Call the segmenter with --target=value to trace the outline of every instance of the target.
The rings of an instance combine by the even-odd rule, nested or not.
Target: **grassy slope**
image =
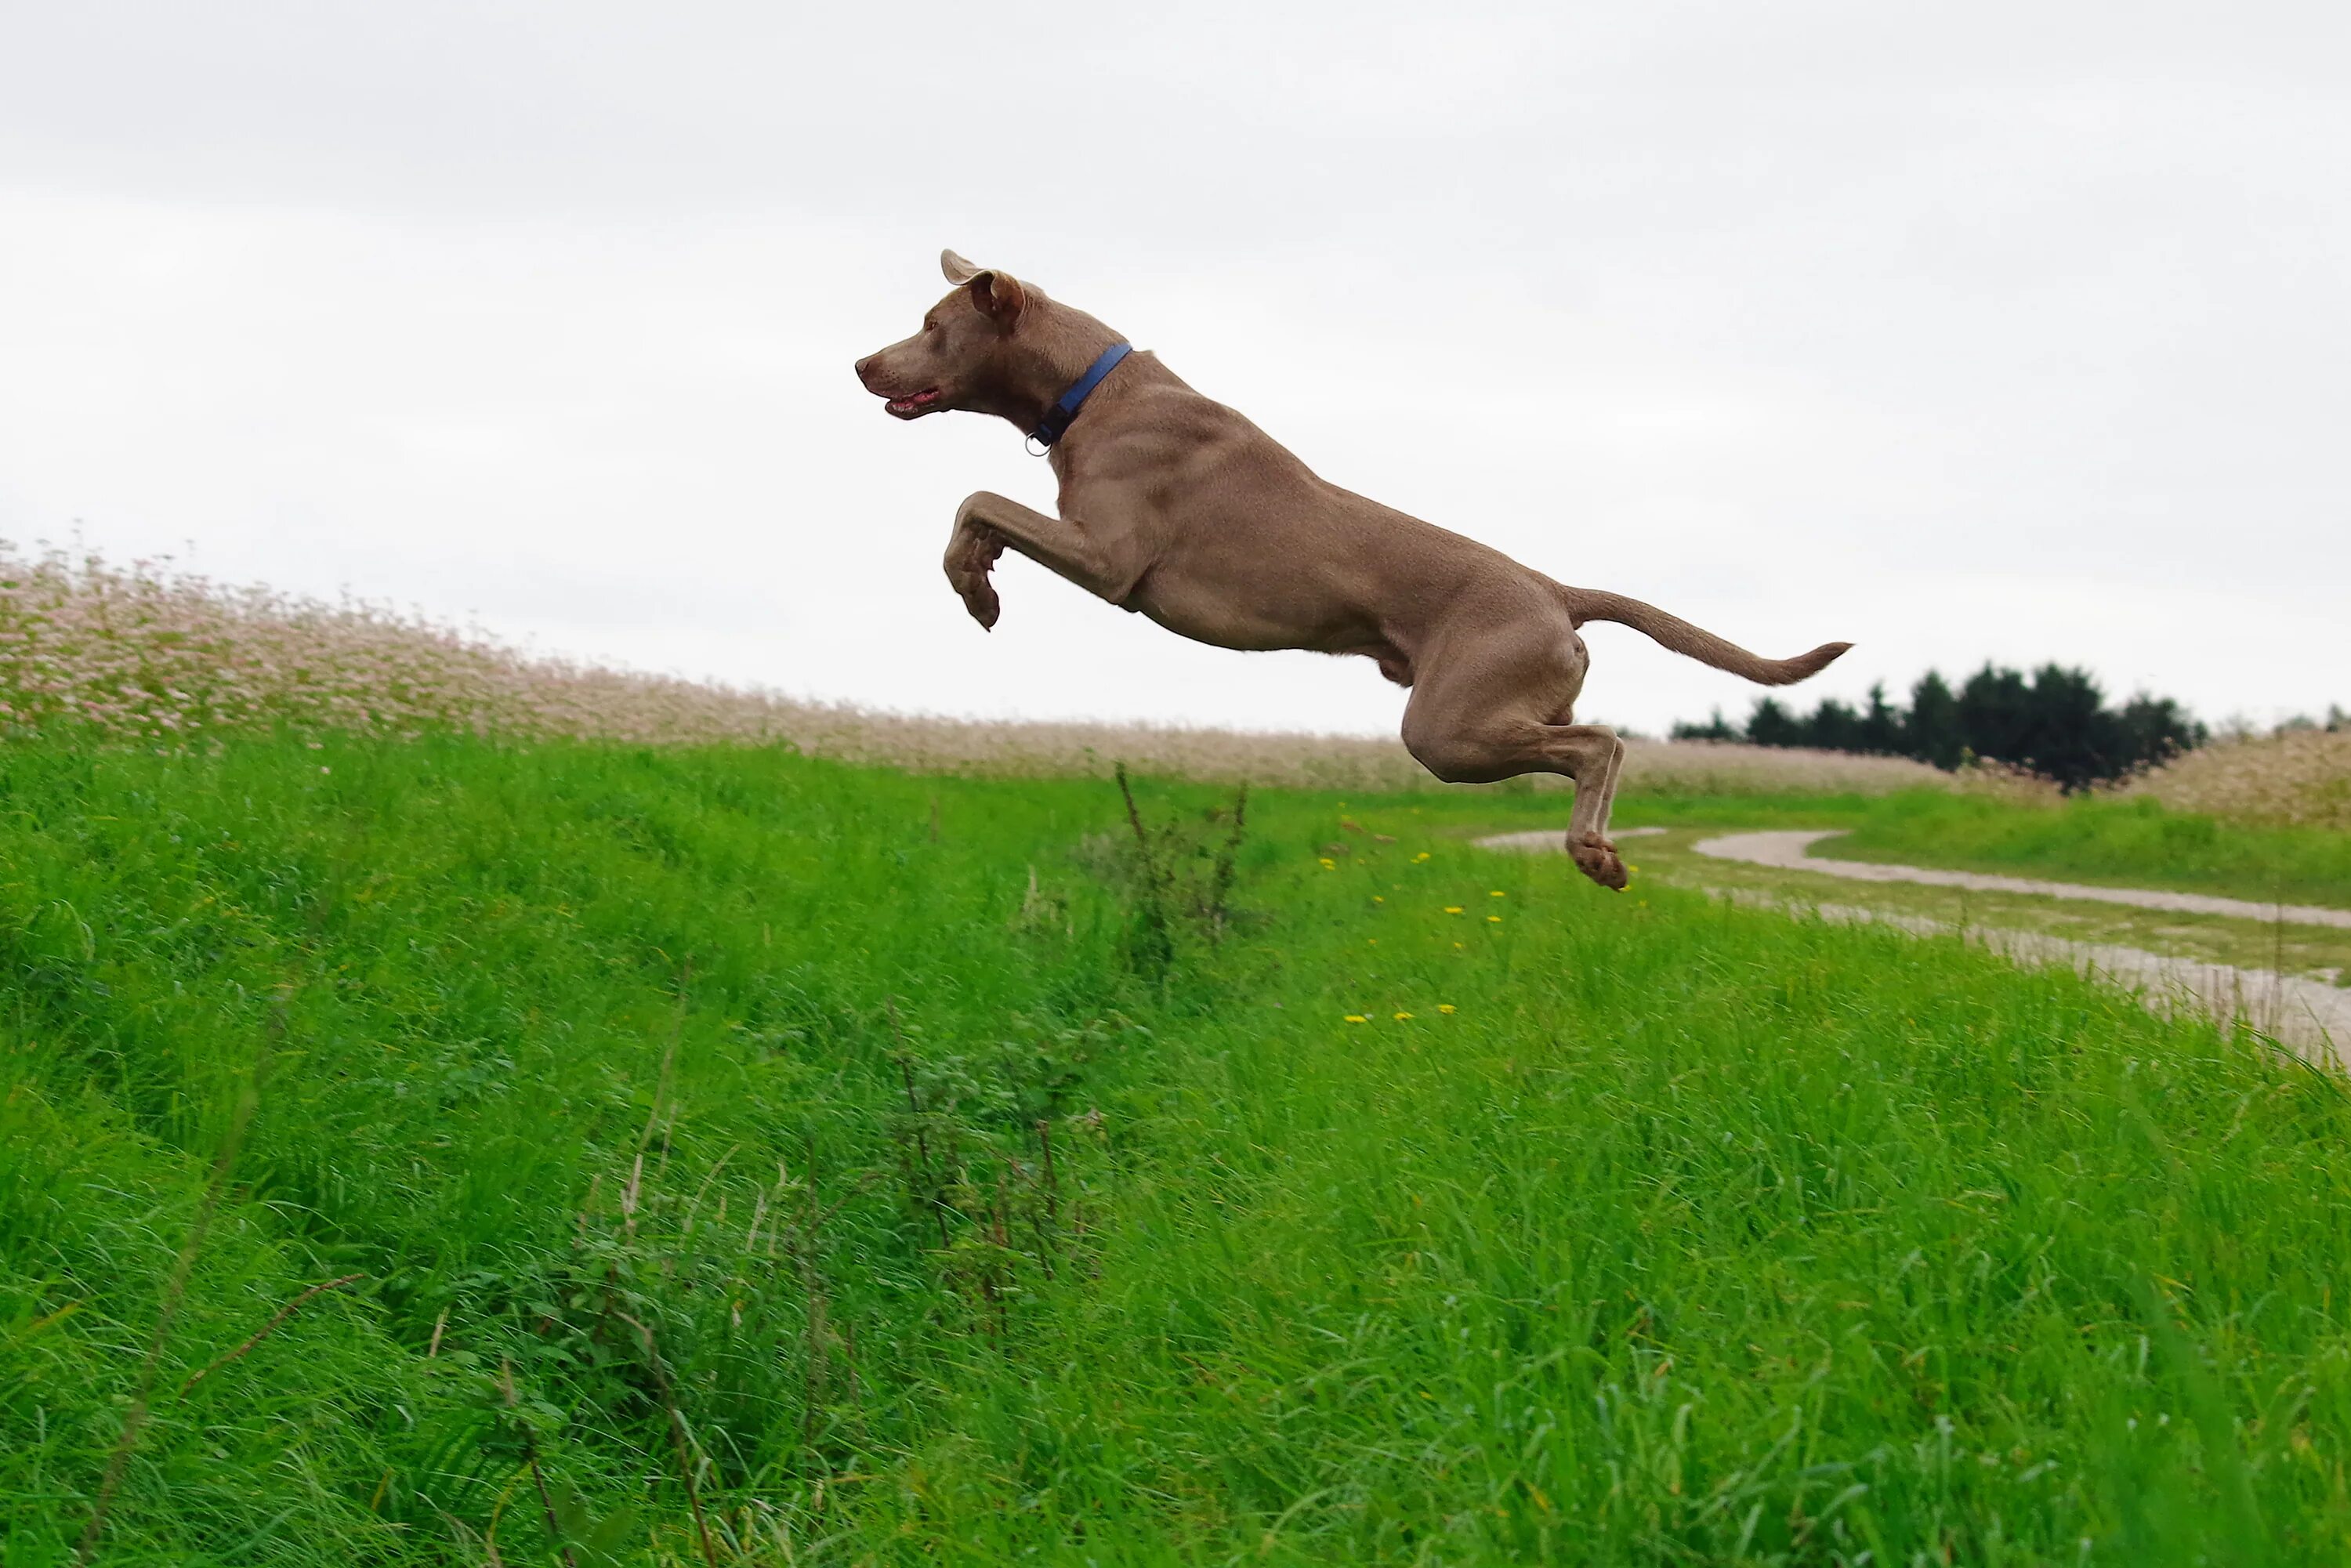
[[[161,1359],[153,1412],[110,1524],[110,1562],[478,1562],[494,1520],[504,1562],[554,1562],[526,1460],[534,1452],[579,1559],[698,1561],[666,1406],[676,1406],[717,1538],[789,1535],[798,1561],[1220,1560],[1609,1560],[2074,1559],[2335,1561],[2351,1542],[2351,1343],[2337,1300],[2351,1282],[2351,1110],[2334,1083],[2059,976],[2019,974],[1956,946],[1729,912],[1662,890],[1604,896],[1550,862],[1482,856],[1448,835],[1471,820],[1512,826],[1520,802],[1460,797],[1355,800],[1349,834],[1331,797],[1260,797],[1238,896],[1255,913],[1217,952],[1188,938],[1170,980],[1089,834],[1120,825],[1102,786],[923,781],[774,756],[437,744],[394,749],[246,745],[210,762],[20,748],[1,754],[0,1527],[8,1564],[56,1562],[80,1528],[224,1128],[265,1049],[258,1110]],[[366,1275],[177,1396],[307,1284]],[[921,1115],[910,1117],[883,998],[899,998]],[[925,1181],[953,1143],[972,1182]],[[1056,1134],[1051,1188],[1031,1128]]]
[[[978,1562],[1035,1540],[1038,1521],[1123,1544],[1168,1529],[1171,1558],[1253,1547],[1274,1560],[1828,1560],[1831,1550],[1904,1563],[1949,1544],[1967,1562],[2071,1558],[2085,1536],[2112,1562],[2325,1559],[2345,1541],[2340,1463],[2351,1399],[2336,1287],[2347,1183],[2327,1145],[2346,1123],[2341,1092],[2297,1069],[2276,1069],[2063,977],[2021,976],[1961,950],[1845,928],[1734,916],[1680,895],[1607,899],[1562,879],[1553,862],[1485,859],[1440,847],[1422,864],[1402,813],[1357,813],[1400,842],[1326,873],[1296,852],[1266,893],[1284,910],[1254,1007],[1220,1015],[1168,1072],[1144,1140],[1166,1153],[1134,1178],[1097,1289],[1068,1303],[1018,1367],[972,1366],[956,1433],[924,1452],[902,1500],[947,1517]]]
[[[404,748],[243,745],[217,762],[15,749],[0,754],[8,815],[1,901],[1,1242],[7,1260],[0,1486],[9,1563],[46,1561],[82,1512],[229,1111],[265,1049],[275,1045],[230,1208],[214,1227],[165,1356],[156,1414],[117,1512],[122,1558],[240,1562],[440,1552],[486,1526],[505,1494],[507,1542],[529,1542],[537,1512],[512,1499],[521,1427],[499,1414],[503,1359],[545,1447],[558,1500],[575,1488],[609,1518],[669,1448],[661,1376],[690,1388],[695,1436],[744,1497],[785,1477],[826,1473],[891,1434],[939,1293],[887,1180],[857,1196],[851,1173],[893,1169],[892,1116],[904,1108],[883,998],[936,1063],[971,1058],[974,1138],[1016,1129],[1080,1053],[1054,1031],[1114,1015],[1128,984],[1102,901],[1081,887],[1044,937],[1014,929],[1025,866],[1108,816],[1099,788],[963,786],[944,792],[940,843],[929,842],[930,786],[756,753],[663,754],[449,744]],[[810,1361],[809,1291],[776,1218],[848,1200],[805,1249],[832,1318],[858,1335]],[[360,1270],[363,1285],[319,1301],[182,1400],[169,1393],[308,1283]],[[853,1366],[861,1379],[853,1424],[837,1416]],[[622,1313],[653,1329],[660,1367]]]
[[[2171,888],[2237,897],[2351,908],[2351,834],[2318,828],[2260,828],[2224,824],[2209,816],[2167,810],[2154,800],[2082,797],[2055,807],[2018,807],[1979,798],[1928,791],[1907,791],[1862,805],[1854,832],[1820,848],[1824,855],[2069,879],[2113,885]]]

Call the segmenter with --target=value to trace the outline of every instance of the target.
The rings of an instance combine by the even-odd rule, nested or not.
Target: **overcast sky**
[[[852,359],[909,332],[938,293],[943,244],[1096,313],[1342,484],[1493,544],[1563,580],[1637,594],[1774,657],[1841,637],[1859,644],[1806,698],[1999,660],[2085,664],[2119,694],[2142,686],[2261,719],[2351,697],[2351,6],[2035,4],[980,5],[0,3],[0,538],[86,541],[119,557],[170,551],[216,577],[397,601],[554,651],[906,710],[1389,732],[1402,704],[1367,662],[1199,648],[1010,559],[996,632],[970,624],[937,566],[956,503],[980,487],[1051,507],[1051,476],[1008,426],[967,414],[891,422],[852,379]],[[1646,728],[1748,706],[1757,689],[1601,626],[1580,717]]]

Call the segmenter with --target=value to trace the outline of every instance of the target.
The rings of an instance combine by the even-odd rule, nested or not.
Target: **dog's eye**
[[[934,333],[939,330],[939,324],[935,319],[925,320],[924,329],[925,333]]]

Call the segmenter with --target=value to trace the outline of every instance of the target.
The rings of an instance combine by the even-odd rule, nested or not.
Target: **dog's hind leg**
[[[1574,780],[1575,795],[1564,848],[1581,871],[1597,884],[1621,892],[1629,881],[1625,866],[1606,831],[1625,747],[1621,739],[1607,727],[1590,725],[1543,726],[1542,752],[1554,771],[1564,772]]]
[[[1609,743],[1604,775],[1597,791],[1588,792],[1580,778],[1577,781],[1575,809],[1572,820],[1565,848],[1579,866],[1598,883],[1621,891],[1628,884],[1628,876],[1607,831],[1625,750],[1622,739],[1602,726],[1564,727],[1607,737]],[[1588,799],[1593,802],[1590,818],[1585,821],[1584,810]]]
[[[1523,721],[1465,725],[1455,729],[1414,724],[1407,715],[1406,748],[1435,775],[1447,782],[1491,782],[1532,772],[1551,772],[1571,778],[1576,791],[1564,846],[1579,870],[1602,886],[1621,890],[1628,879],[1622,862],[1605,831],[1624,747],[1614,731],[1603,726],[1546,724]]]
[[[1602,886],[1621,890],[1628,880],[1622,861],[1605,834],[1624,746],[1607,727],[1569,723],[1586,664],[1583,646],[1571,630],[1544,627],[1530,635],[1491,634],[1479,638],[1466,656],[1426,660],[1405,716],[1402,737],[1407,748],[1430,772],[1447,782],[1491,782],[1536,771],[1563,775],[1574,782],[1575,795],[1565,848],[1582,873]]]

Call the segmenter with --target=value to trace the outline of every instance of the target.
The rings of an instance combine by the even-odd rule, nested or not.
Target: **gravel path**
[[[2306,1055],[2351,1068],[2351,989],[2261,969],[2242,968],[2113,945],[2075,942],[2033,932],[1949,924],[1928,918],[1841,904],[1819,904],[1750,892],[1708,888],[1709,894],[1747,904],[1813,914],[1836,922],[1882,924],[1917,935],[1957,935],[2023,964],[2065,964],[2086,976],[2121,982],[2158,1011],[2201,1013],[2224,1023],[2236,1018]],[[1805,852],[1830,832],[1766,831],[1718,836],[1696,844],[1696,852],[1719,859],[1872,882],[1904,882],[2119,904],[2151,909],[2225,915],[2257,920],[2351,926],[2351,913],[2147,890],[2129,890],[1905,866],[1814,858]],[[1481,847],[1520,852],[1554,852],[1563,850],[1563,832],[1548,830],[1497,835],[1477,841]],[[1665,830],[1630,828],[1614,835],[1620,838]]]
[[[2243,900],[2170,891],[2126,889],[1896,864],[1820,858],[1807,852],[1815,842],[1839,835],[1835,831],[1775,831],[1731,834],[1704,840],[1694,846],[1697,853],[1709,857],[1861,881],[1896,882],[2123,904],[2153,910],[2214,915],[2267,923],[2274,921],[2351,929],[2351,911]]]

